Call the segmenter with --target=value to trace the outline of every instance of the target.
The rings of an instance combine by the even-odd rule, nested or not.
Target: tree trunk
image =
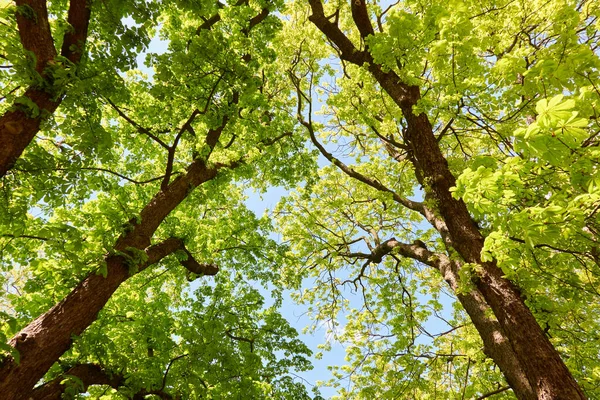
[[[131,276],[125,257],[113,255],[106,258],[107,268],[106,277],[92,273],[75,288],[67,297],[31,323],[8,342],[19,352],[20,360],[18,364],[12,359],[5,360],[0,366],[0,391],[3,400],[17,400],[28,399],[28,395],[36,384],[60,356],[70,348],[72,337],[81,335],[86,328],[93,323],[97,315],[120,285]],[[190,165],[186,174],[175,179],[166,190],[160,190],[141,212],[139,223],[132,223],[132,229],[125,235],[119,238],[114,247],[115,252],[126,252],[132,247],[146,252],[149,260],[139,270],[159,261],[164,257],[181,248],[182,242],[176,239],[169,239],[159,244],[148,247],[155,231],[167,215],[189,194],[190,190],[215,177],[218,169],[206,167],[203,160],[197,160]]]
[[[411,108],[421,99],[418,87],[403,85],[395,73],[384,73],[378,65],[372,65],[370,69],[377,80],[402,110],[408,125],[404,138],[411,151],[415,169],[421,173],[425,179],[431,196],[435,199],[437,208],[447,227],[451,246],[457,251],[466,262],[479,264],[483,267],[475,282],[479,290],[492,309],[509,340],[531,385],[535,389],[539,399],[562,399],[566,400],[585,399],[583,392],[525,304],[516,286],[503,277],[503,273],[495,262],[482,263],[480,255],[485,240],[474,223],[463,201],[454,199],[450,191],[451,187],[455,186],[455,180],[440,150],[431,125],[425,114],[414,115]]]
[[[535,391],[530,384],[521,363],[497,320],[490,315],[490,308],[477,288],[463,294],[458,292],[460,285],[460,278],[459,274],[460,264],[443,254],[430,252],[422,246],[402,244],[395,242],[393,247],[397,248],[398,253],[406,257],[415,259],[439,270],[443,278],[457,295],[458,299],[472,321],[484,344],[484,353],[493,359],[502,372],[513,391],[519,399],[528,400],[538,399]],[[392,246],[388,245],[389,249],[386,254],[392,251]]]
[[[42,119],[42,115],[52,114],[58,106],[60,102],[51,100],[51,94],[34,88],[29,88],[24,95],[37,105],[41,113],[36,117],[31,117],[28,111],[22,110],[17,108],[6,112],[0,119],[0,147],[0,177],[4,176],[14,165],[25,149],[33,139],[39,130]]]
[[[383,71],[381,66],[375,63],[367,48],[360,52],[338,26],[325,16],[321,0],[309,0],[313,14],[309,18],[336,46],[342,59],[360,66],[366,65],[372,75],[402,111],[407,123],[407,129],[404,135],[405,144],[409,147],[415,170],[426,182],[426,191],[435,200],[438,211],[447,228],[447,232],[440,232],[447,240],[447,244],[456,250],[466,262],[480,264],[483,268],[475,282],[479,290],[493,311],[518,358],[520,364],[539,399],[562,399],[567,400],[586,399],[582,391],[555,349],[549,341],[521,297],[518,289],[511,282],[504,278],[502,272],[495,262],[482,263],[480,257],[484,239],[473,221],[463,201],[454,199],[449,189],[455,185],[455,180],[440,149],[427,114],[415,115],[412,110],[420,98],[420,87],[405,85],[394,71]],[[374,33],[364,0],[353,0],[351,4],[352,16],[363,40]]]
[[[489,307],[479,290],[473,290],[467,293],[461,294],[457,293],[457,297],[473,323],[484,344],[484,353],[492,359],[501,370],[507,382],[519,399],[526,400],[533,400],[537,399],[536,393],[530,384],[524,370],[521,366],[520,362],[508,339],[497,321],[488,314]],[[455,293],[459,287],[459,265],[446,258],[440,262],[439,269],[443,277]]]
[[[112,257],[107,260],[108,272],[106,279],[101,275],[92,274],[82,282],[63,300],[47,312],[39,317],[20,332],[8,343],[20,353],[20,363],[5,362],[0,371],[0,392],[5,400],[26,400],[34,386],[62,354],[70,348],[72,335],[80,335],[96,318],[98,313],[121,283],[129,277],[128,269],[121,257]]]

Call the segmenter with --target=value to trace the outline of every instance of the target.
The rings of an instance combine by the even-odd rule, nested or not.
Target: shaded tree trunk
[[[517,356],[498,321],[489,314],[490,308],[480,292],[476,289],[463,293],[459,293],[460,281],[459,271],[460,265],[443,254],[431,252],[421,245],[415,243],[411,245],[398,242],[394,239],[383,243],[373,250],[372,254],[376,255],[379,260],[372,260],[380,263],[382,255],[390,253],[394,249],[402,256],[414,259],[439,270],[443,278],[456,294],[458,299],[472,321],[484,344],[484,353],[493,359],[502,372],[510,386],[520,399],[529,400],[537,399],[536,393],[530,384]],[[379,250],[381,254],[375,253]]]

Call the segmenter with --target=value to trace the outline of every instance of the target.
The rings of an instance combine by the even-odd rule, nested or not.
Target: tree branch
[[[336,23],[333,23],[325,16],[321,0],[309,0],[309,3],[312,10],[312,14],[308,19],[312,22],[336,45],[342,59],[353,63],[357,65],[361,65],[371,59],[369,53],[365,51],[359,51],[345,34],[340,29]]]
[[[0,177],[4,176],[13,166],[39,130],[41,122],[55,111],[62,101],[63,96],[62,87],[56,87],[51,83],[45,87],[40,87],[39,82],[35,79],[22,96],[35,104],[36,110],[28,110],[16,103],[0,118]],[[16,17],[20,38],[24,49],[34,54],[35,58],[35,69],[42,79],[47,80],[46,71],[57,55],[48,20],[48,12],[45,0],[16,0],[17,10]],[[86,41],[90,16],[90,6],[88,0],[71,0],[69,10],[68,21],[72,28],[64,37],[64,44],[61,54],[75,64],[79,63],[83,54],[84,45]],[[62,68],[59,64],[56,68]]]
[[[138,132],[143,134],[147,136],[159,144],[159,145],[168,150],[171,148],[164,142],[150,131],[149,129],[142,126],[129,117],[107,97],[104,97],[113,109],[117,112],[120,117],[124,119],[130,124],[137,129]]]
[[[180,355],[170,360],[170,361],[166,368],[165,372],[163,376],[162,385],[160,389],[160,391],[164,390],[164,389],[166,385],[166,380],[171,367],[175,361],[176,361],[183,358],[188,356],[190,354],[187,353]]]
[[[392,195],[393,200],[407,208],[423,215],[425,215],[425,206],[421,203],[404,198],[375,179],[366,176],[356,171],[338,159],[326,150],[322,144],[317,140],[312,123],[305,121],[300,115],[299,117],[301,124],[306,127],[310,135],[311,140],[325,158],[347,175],[382,192],[389,193]]]
[[[194,132],[191,125],[195,119],[200,113],[199,109],[195,109],[187,120],[180,129],[174,140],[173,144],[169,147],[168,154],[166,170],[161,185],[161,190],[165,190],[168,186],[172,173],[174,158],[179,141],[185,131]]]
[[[91,385],[105,385],[117,389],[121,386],[126,385],[126,378],[121,374],[109,372],[97,364],[79,364],[74,366],[52,380],[34,389],[27,398],[30,400],[60,400],[68,385],[60,383],[71,376],[76,378],[83,384],[80,393],[85,393]],[[163,386],[160,390],[151,390],[141,389],[134,395],[133,399],[143,399],[149,395],[155,395],[164,400],[171,400],[175,398],[164,390],[164,381]],[[184,357],[180,356],[171,361]]]
[[[116,389],[125,382],[123,376],[116,374],[111,374],[97,364],[79,364],[69,369],[52,380],[34,389],[29,395],[28,399],[39,400],[60,400],[66,388],[61,382],[71,376],[78,378],[83,384],[82,392],[87,391],[88,387],[92,385],[107,385]]]
[[[35,69],[41,76],[50,61],[54,60],[56,53],[48,19],[48,12],[45,0],[16,0],[17,9],[16,17],[20,38],[24,49],[34,54],[36,63]]]
[[[80,170],[84,170],[105,172],[116,176],[120,178],[135,184],[145,184],[153,182],[164,178],[166,176],[162,176],[151,178],[146,180],[140,181],[133,179],[114,171],[105,168],[97,167],[81,167]],[[44,170],[61,171],[75,171],[77,168],[62,168],[43,168],[29,169],[15,168],[15,170],[22,172],[32,172]],[[177,171],[176,174],[180,174]]]
[[[245,342],[250,344],[250,351],[253,352],[254,348],[254,339],[249,339],[244,337],[236,336],[231,333],[231,330],[226,330],[225,333],[226,336],[233,340]]]
[[[352,257],[364,259],[371,263],[378,264],[384,259],[382,258],[395,250],[398,254],[421,262],[427,265],[438,268],[438,255],[429,251],[420,240],[410,244],[400,242],[394,238],[391,238],[381,243],[373,248],[370,253],[355,252],[349,253],[341,253],[340,255],[347,257]]]
[[[1,237],[4,237],[14,239],[24,238],[25,239],[32,239],[36,240],[45,241],[52,240],[51,238],[43,237],[32,235],[20,235],[6,234],[2,234]]]
[[[188,257],[186,260],[180,260],[179,263],[191,272],[200,275],[216,275],[219,270],[218,266],[216,264],[198,263],[186,247],[182,239],[176,238],[169,238],[160,243],[151,246],[146,249],[145,252],[148,257],[147,261],[139,269],[140,271],[153,264],[158,262],[167,256],[179,250],[184,251]]]
[[[360,33],[362,38],[365,39],[370,35],[374,35],[374,30],[369,17],[367,8],[366,4],[366,0],[352,0],[351,3],[351,10],[353,19]]]
[[[243,30],[243,34],[247,35],[252,28],[259,24],[266,19],[270,12],[267,8],[263,8],[259,14],[250,19],[248,28]]]
[[[198,36],[202,30],[210,30],[215,24],[221,20],[221,17],[219,13],[215,13],[214,15],[209,18],[202,24],[196,29],[195,35]],[[240,0],[233,6],[240,6],[248,3],[248,0]],[[219,9],[225,8],[225,5],[217,1],[217,5]],[[188,44],[189,47],[189,41]]]
[[[486,398],[488,398],[496,394],[498,394],[511,389],[511,387],[509,386],[503,386],[498,389],[491,392],[485,394],[477,398],[476,400],[482,400]]]
[[[84,53],[84,47],[88,33],[88,29],[91,12],[91,5],[88,0],[71,0],[70,2],[67,22],[71,26],[70,30],[66,32],[63,39],[63,43],[61,51],[61,55],[65,57],[75,64],[79,63]]]

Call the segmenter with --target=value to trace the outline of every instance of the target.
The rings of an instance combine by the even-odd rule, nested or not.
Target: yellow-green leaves
[[[588,125],[588,121],[583,118],[578,118],[578,111],[572,111],[576,104],[573,99],[563,100],[564,95],[558,95],[550,99],[543,99],[537,102],[536,107],[537,117],[536,122],[529,127],[525,135],[525,139],[529,138],[538,129],[544,129],[550,131],[552,135],[562,134],[566,136],[571,135],[579,144],[586,136],[587,132],[583,128]]]
[[[520,128],[514,133],[517,139],[515,149],[522,150],[527,154],[533,157],[539,157],[556,166],[564,166],[571,163],[573,153],[578,154],[582,151],[577,149],[589,135],[588,131],[584,128],[588,127],[588,120],[580,117],[578,111],[574,111],[576,104],[573,99],[563,100],[563,95],[558,95],[550,99],[544,99],[537,102],[536,108],[537,118],[527,117],[533,120],[527,128]]]

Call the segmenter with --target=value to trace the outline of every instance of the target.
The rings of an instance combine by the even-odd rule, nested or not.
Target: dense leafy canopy
[[[127,246],[131,278],[117,291],[95,321],[47,374],[48,382],[79,364],[100,366],[106,375],[122,377],[113,387],[123,396],[156,392],[178,398],[229,398],[239,396],[301,398],[306,390],[288,373],[309,368],[307,347],[297,340],[297,334],[276,310],[281,298],[280,289],[265,297],[279,279],[276,267],[282,251],[267,236],[271,226],[266,218],[258,218],[244,206],[245,188],[265,189],[269,185],[294,184],[313,161],[303,149],[303,137],[295,134],[295,120],[287,111],[290,101],[286,77],[273,65],[275,35],[282,23],[272,15],[281,5],[256,4],[222,8],[211,1],[201,6],[186,2],[93,2],[87,56],[73,74],[65,67],[63,80],[53,82],[68,92],[62,104],[2,183],[2,257],[4,293],[2,343],[59,301],[87,276],[110,274],[106,256],[123,253],[114,244],[141,220],[140,214],[156,194],[182,175],[195,159],[205,159],[219,174],[195,190],[192,184],[184,191],[184,198],[162,222],[151,239],[155,244],[172,236],[184,240],[186,248],[145,271],[135,274],[148,257],[143,251]],[[2,5],[2,53],[13,67],[1,70],[5,97],[2,111],[27,100],[21,90],[38,78],[27,64],[29,55],[20,48],[14,6]],[[215,278],[202,278],[180,265],[192,254],[195,260],[219,266]],[[156,34],[169,43],[163,54],[147,53],[145,73],[137,69],[137,58]],[[48,4],[53,36],[65,28],[65,1]],[[76,377],[67,379],[75,393],[90,384]],[[104,387],[90,389],[90,393],[109,398],[121,398]],[[277,162],[277,157],[288,157],[291,162]],[[204,22],[217,14],[219,21]]]
[[[280,312],[285,289],[331,330],[324,351],[339,340],[346,348],[346,364],[332,366],[333,378],[323,384],[335,387],[340,398],[534,398],[538,389],[504,321],[482,286],[490,262],[510,281],[588,398],[600,397],[599,333],[600,289],[600,141],[600,3],[590,0],[532,0],[471,1],[403,0],[399,2],[241,1],[88,1],[89,18],[81,59],[59,48],[79,31],[68,16],[82,1],[0,1],[0,113],[38,122],[30,144],[1,180],[0,246],[2,381],[30,375],[33,382],[21,395],[36,398],[214,398],[308,398],[315,396],[293,374],[310,369],[310,351]],[[427,116],[436,145],[456,180],[447,190],[458,205],[464,203],[481,238],[480,259],[470,260],[452,232],[439,195],[440,180],[419,163],[420,142],[413,140],[415,116]],[[246,207],[248,193],[278,186],[289,190],[271,215],[257,216]],[[39,42],[25,40],[24,22],[44,23],[37,10],[45,3],[54,55],[44,60]],[[420,91],[414,104],[392,92],[397,83]],[[5,119],[0,129],[13,135],[19,124]],[[54,109],[42,105],[35,93],[43,93]]]

